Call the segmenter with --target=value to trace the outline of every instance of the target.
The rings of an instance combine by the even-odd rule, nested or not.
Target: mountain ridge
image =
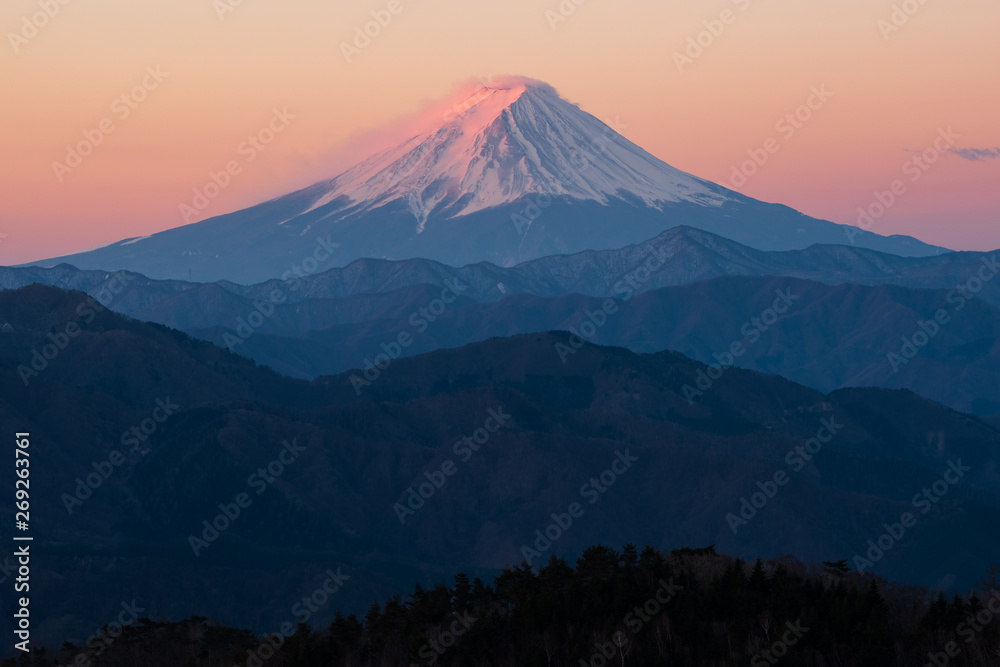
[[[567,333],[542,333],[492,340],[396,361],[358,398],[347,373],[309,383],[289,380],[201,341],[104,311],[25,389],[15,367],[51,333],[51,325],[72,317],[83,294],[38,287],[0,294],[0,307],[22,318],[14,332],[0,337],[0,417],[33,432],[32,452],[45,460],[31,508],[43,516],[33,542],[46,552],[46,567],[37,572],[38,599],[52,625],[38,625],[39,636],[92,628],[106,610],[92,602],[143,597],[150,617],[193,613],[267,629],[288,614],[272,591],[301,585],[301,580],[339,566],[353,579],[337,598],[340,609],[362,613],[373,601],[415,581],[430,585],[455,566],[476,573],[519,563],[536,530],[580,495],[580,485],[606,468],[620,450],[641,461],[549,550],[556,556],[574,555],[599,539],[618,543],[623,536],[661,548],[716,543],[720,550],[749,558],[795,552],[810,560],[849,558],[909,506],[912,495],[935,481],[956,458],[972,470],[873,568],[879,574],[933,585],[945,573],[956,573],[958,586],[972,585],[1000,544],[996,532],[982,529],[1000,520],[996,462],[1000,433],[983,422],[903,390],[853,389],[824,394],[776,376],[731,368],[694,402],[682,390],[711,368],[672,351],[648,354],[585,344],[563,364],[556,347],[572,343]],[[194,556],[189,538],[247,483],[247,477],[293,439],[306,450],[205,552]],[[69,515],[63,498],[119,446],[120,437],[166,397],[180,408],[150,436],[148,452],[116,470]],[[761,481],[788,467],[787,455],[816,435],[823,419],[838,424],[836,436],[748,526],[733,532],[726,518]],[[393,507],[448,459],[461,469],[404,525]],[[460,461],[453,444],[482,427],[491,410],[509,416],[476,455]]]
[[[812,218],[783,205],[762,202],[679,170],[647,152],[577,106],[562,99],[550,85],[510,76],[502,86],[481,89],[476,103],[451,118],[442,118],[396,147],[363,160],[341,174],[249,208],[85,252],[32,263],[49,266],[63,261],[88,269],[141,271],[150,277],[250,283],[280,276],[289,266],[313,255],[330,266],[343,266],[362,257],[394,259],[429,258],[454,267],[485,260],[504,267],[555,254],[612,249],[640,242],[678,225],[694,226],[764,250],[802,249],[816,243],[841,243],[849,239],[861,246],[907,256],[934,255],[944,250],[905,236],[884,237],[857,228]]]
[[[139,272],[80,269],[67,263],[48,268],[32,266],[0,267],[0,288],[17,288],[36,282],[86,291],[93,296],[120,275],[131,285],[115,302],[122,305],[124,313],[144,317],[143,307],[157,300],[215,283],[226,291],[250,299],[266,298],[274,289],[281,289],[290,302],[313,298],[344,298],[360,294],[375,294],[423,284],[443,286],[446,279],[459,279],[469,286],[467,294],[480,301],[494,301],[513,293],[559,296],[575,292],[592,296],[610,295],[617,280],[634,269],[659,248],[665,248],[671,261],[658,269],[637,291],[688,283],[723,275],[784,275],[833,284],[840,282],[867,284],[885,283],[924,288],[948,288],[974,274],[980,262],[996,263],[998,251],[984,252],[959,251],[924,257],[903,257],[855,246],[816,244],[802,250],[761,251],[701,229],[679,225],[642,241],[616,249],[552,255],[506,267],[482,261],[455,268],[432,259],[389,260],[362,257],[347,265],[305,274],[301,269],[294,275],[247,285],[225,280],[208,282],[151,278]],[[978,296],[1000,306],[1000,283],[987,282]],[[132,301],[134,287],[142,287],[143,296]]]

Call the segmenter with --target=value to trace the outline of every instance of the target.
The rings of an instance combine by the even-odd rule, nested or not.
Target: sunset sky
[[[619,128],[625,136],[677,168],[728,186],[734,170],[773,137],[779,147],[738,191],[763,200],[783,203],[816,217],[849,224],[898,178],[907,189],[870,230],[882,234],[906,234],[955,249],[1000,249],[1000,39],[1000,4],[996,0],[804,2],[800,0],[620,0],[550,1],[368,0],[357,2],[234,0],[5,0],[1,8],[0,87],[0,265],[56,256],[185,224],[179,208],[232,159],[244,167],[196,219],[233,211],[336,174],[399,136],[390,129],[471,78],[514,73],[546,81],[573,103]],[[244,141],[270,124],[277,108],[295,117],[248,163]],[[777,122],[810,100],[814,87],[833,93],[790,132]],[[390,20],[364,48],[345,56],[342,46],[373,20],[373,12]],[[914,162],[948,127],[957,140],[922,170]],[[87,134],[100,141],[74,168],[54,169]],[[681,65],[677,59],[701,33],[702,48]]]

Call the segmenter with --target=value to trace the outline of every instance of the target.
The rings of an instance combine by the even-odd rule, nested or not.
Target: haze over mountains
[[[858,246],[905,256],[931,256],[944,251],[906,236],[887,237],[809,217],[781,205],[767,204],[683,172],[654,157],[594,117],[563,99],[547,84],[520,77],[508,77],[441,103],[443,115],[396,147],[368,158],[339,176],[250,208],[140,238],[128,239],[91,251],[35,263],[47,266],[65,262],[84,269],[131,270],[155,278],[206,281],[227,280],[247,284],[279,277],[308,258],[321,258],[325,267],[343,266],[361,258],[405,259],[423,257],[454,266],[486,261],[505,267],[549,255],[611,249],[642,242],[678,225],[697,227],[762,250],[803,249],[818,243],[845,244],[850,236]]]
[[[291,303],[312,299],[341,299],[357,295],[386,294],[402,288],[423,285],[444,286],[446,280],[460,280],[468,289],[462,294],[479,301],[495,301],[511,294],[558,296],[576,293],[592,296],[615,296],[615,286],[622,278],[653,257],[664,260],[642,284],[629,284],[635,293],[661,287],[686,284],[721,276],[789,276],[827,283],[888,284],[921,288],[948,288],[968,282],[986,265],[987,275],[999,267],[997,252],[951,252],[922,257],[905,257],[844,245],[818,245],[799,251],[760,251],[705,231],[681,226],[642,242],[611,250],[549,256],[506,268],[485,262],[454,267],[422,258],[395,261],[365,258],[341,268],[289,271],[283,280],[275,279],[245,286],[224,280],[204,284],[196,281],[151,279],[144,273],[124,271],[123,293],[115,293],[115,309],[141,319],[151,314],[144,310],[172,295],[196,296],[199,290],[222,291],[250,300],[268,298],[274,289],[281,289]],[[64,263],[51,268],[31,267],[0,267],[0,288],[11,289],[37,282],[70,289],[78,289],[96,296],[109,281],[118,285],[117,271],[82,269]],[[1000,282],[982,281],[975,296],[1000,307]],[[225,319],[205,309],[203,317]],[[184,329],[188,321],[180,314],[177,323]]]
[[[996,342],[1000,320],[1000,281],[980,281],[975,295],[963,286],[971,279],[997,271],[997,253],[951,253],[925,258],[905,258],[847,246],[815,246],[803,251],[761,252],[699,230],[676,227],[644,243],[615,250],[548,257],[507,268],[483,263],[457,268],[422,259],[400,261],[364,260],[292,281],[270,281],[257,285],[150,280],[142,276],[77,270],[67,266],[51,269],[0,269],[0,286],[11,289],[37,282],[86,291],[124,314],[176,328],[235,351],[292,377],[311,378],[369,365],[401,331],[415,334],[413,344],[401,351],[405,357],[500,336],[580,327],[608,295],[622,301],[621,309],[588,340],[644,352],[675,349],[705,363],[718,364],[714,354],[726,351],[733,341],[747,339],[743,325],[767,307],[777,289],[792,289],[799,302],[734,363],[739,366],[781,375],[823,391],[852,386],[905,387],[954,408],[987,416],[1000,413],[1000,346]],[[455,302],[435,318],[412,317],[450,285],[458,286]],[[903,347],[942,308],[949,319],[926,345]],[[268,314],[256,327],[248,327],[247,318],[260,309]],[[747,280],[738,276],[784,276],[792,280]],[[641,269],[648,260],[657,266],[650,272]],[[872,290],[857,285],[893,285]]]
[[[807,559],[853,558],[908,508],[920,521],[872,568],[881,575],[932,584],[953,573],[960,587],[985,568],[1000,547],[996,531],[981,529],[1000,522],[1000,431],[903,390],[855,389],[824,394],[777,377],[731,368],[691,402],[682,391],[709,368],[674,352],[638,355],[622,349],[584,345],[563,364],[557,346],[571,343],[566,333],[543,333],[496,340],[396,361],[358,398],[347,374],[310,383],[292,380],[184,334],[103,311],[91,322],[80,321],[81,333],[25,387],[17,370],[55,324],[76,320],[83,294],[35,286],[0,293],[0,311],[9,314],[14,331],[0,336],[0,374],[5,418],[37,433],[34,451],[47,452],[45,475],[38,475],[36,544],[48,555],[37,580],[39,606],[51,610],[41,631],[50,636],[88,630],[92,615],[102,619],[119,600],[139,597],[151,617],[197,614],[266,631],[286,619],[288,605],[273,592],[286,590],[291,601],[328,567],[352,577],[336,598],[337,608],[359,612],[409,581],[432,583],[455,567],[475,574],[522,560],[521,547],[581,493],[580,488],[625,452],[639,463],[596,500],[552,552],[571,553],[597,541],[633,540],[670,547],[714,543],[723,553],[777,555],[792,551]],[[195,556],[189,539],[245,486],[249,474],[272,459],[292,438],[305,450],[228,529]],[[81,479],[114,452],[129,449],[123,435],[149,415],[159,401],[176,406],[154,435],[78,504],[70,502]],[[395,505],[449,458],[459,469],[419,511],[401,521]],[[741,499],[783,469],[792,479],[767,506],[733,530],[727,515],[740,513]],[[924,514],[910,500],[958,460],[967,468],[960,483]],[[453,445],[485,424],[493,409],[504,422],[477,451],[456,452]],[[788,455],[830,423],[836,435],[808,462]],[[316,615],[317,624],[330,619],[333,608]]]

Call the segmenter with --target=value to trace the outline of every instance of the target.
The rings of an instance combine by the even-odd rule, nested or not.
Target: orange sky
[[[958,135],[956,149],[1000,148],[1000,39],[1000,4],[993,0],[929,0],[890,34],[878,26],[892,17],[894,1],[804,2],[800,0],[585,0],[565,17],[553,1],[366,0],[362,2],[234,0],[33,0],[5,0],[0,9],[0,91],[0,263],[8,264],[55,256],[184,224],[178,208],[231,160],[245,160],[240,144],[269,124],[277,107],[295,116],[203,211],[200,218],[235,210],[338,173],[387,137],[367,134],[419,109],[466,79],[510,72],[545,80],[593,115],[620,123],[626,136],[677,168],[728,185],[734,169],[773,137],[778,148],[739,191],[764,200],[782,202],[816,217],[849,223],[897,178],[906,182],[906,192],[870,229],[881,234],[904,233],[956,249],[1000,248],[1000,158],[971,160],[946,152],[915,181],[903,168],[946,127]],[[375,11],[392,20],[348,63],[340,43],[350,42]],[[808,101],[814,85],[834,93],[791,132],[775,123]],[[66,147],[86,140],[84,132],[101,141],[75,168],[54,170],[53,162],[67,162]],[[676,56],[708,29],[701,37],[703,52],[679,68]]]

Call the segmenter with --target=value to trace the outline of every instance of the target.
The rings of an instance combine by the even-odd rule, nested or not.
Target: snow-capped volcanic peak
[[[417,219],[419,230],[435,208],[453,217],[516,201],[526,196],[542,194],[608,203],[609,199],[634,197],[657,209],[664,202],[688,201],[713,206],[725,202],[724,189],[673,168],[640,148],[596,118],[561,98],[549,84],[521,77],[504,77],[462,92],[442,102],[443,112],[408,141],[370,158],[317,188],[321,193],[313,209],[345,196],[353,203],[370,209],[394,200],[404,200]]]

